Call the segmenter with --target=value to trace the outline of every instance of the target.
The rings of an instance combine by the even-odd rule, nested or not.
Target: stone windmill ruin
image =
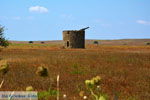
[[[67,30],[63,31],[63,37],[64,47],[67,48],[85,48],[85,30],[89,28],[90,27],[88,27],[78,30]]]

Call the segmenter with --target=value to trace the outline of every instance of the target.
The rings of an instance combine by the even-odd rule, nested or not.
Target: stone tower
[[[63,37],[64,47],[67,48],[85,48],[85,30],[89,28],[89,27],[85,28],[84,28],[80,30],[69,30],[63,31]]]

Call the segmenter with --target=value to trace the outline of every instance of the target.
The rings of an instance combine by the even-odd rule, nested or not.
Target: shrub
[[[4,60],[0,61],[0,73],[5,74],[7,73],[9,69],[9,65],[8,65],[7,61],[2,61]]]
[[[146,44],[146,45],[150,45],[150,42],[149,42],[147,43]]]
[[[41,42],[41,44],[44,44],[46,42]]]
[[[35,89],[31,86],[27,86],[29,87],[26,87],[26,91],[33,91]]]
[[[33,41],[29,41],[29,43],[32,43],[30,44],[35,43]]]
[[[48,69],[44,66],[39,66],[36,72],[36,74],[40,75],[38,76],[44,76],[42,77],[48,76]]]
[[[0,46],[6,47],[9,46],[9,42],[7,40],[1,39],[0,40]]]
[[[95,41],[92,43],[98,45],[100,43],[97,41]]]
[[[5,39],[4,34],[4,26],[3,28],[0,24],[0,46],[5,47],[9,46],[9,42]]]

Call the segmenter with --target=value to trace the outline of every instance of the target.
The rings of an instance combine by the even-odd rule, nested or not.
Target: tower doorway
[[[69,47],[69,41],[67,41],[67,47]]]

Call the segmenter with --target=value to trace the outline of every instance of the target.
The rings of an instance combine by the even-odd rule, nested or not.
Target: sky
[[[0,25],[5,26],[5,37],[10,40],[26,41],[37,40],[62,40],[62,30],[78,30],[85,27],[90,27],[86,32],[86,39],[98,39],[102,40],[107,39],[127,39],[150,38],[150,0],[0,0]]]

